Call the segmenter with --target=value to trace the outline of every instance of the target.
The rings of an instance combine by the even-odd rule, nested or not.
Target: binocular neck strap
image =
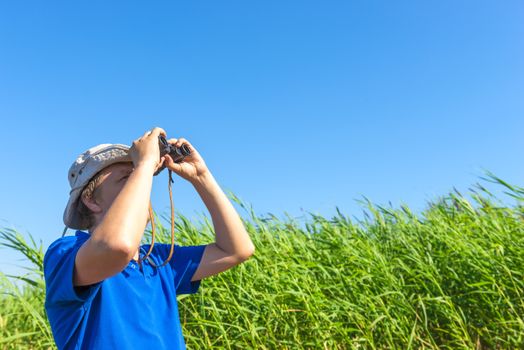
[[[172,172],[173,171],[169,170],[169,175],[168,184],[170,201],[171,213],[171,246],[169,254],[167,258],[161,265],[156,265],[150,258],[149,262],[155,267],[160,267],[164,266],[171,260],[174,250],[174,210],[172,194],[172,188],[171,184],[174,182],[172,178]],[[149,217],[151,222],[152,234],[151,243],[150,247],[148,251],[142,259],[139,255],[137,262],[142,269],[141,262],[148,258],[152,251],[154,246],[155,238],[155,229],[154,214],[152,208],[151,200],[150,199],[149,208]]]

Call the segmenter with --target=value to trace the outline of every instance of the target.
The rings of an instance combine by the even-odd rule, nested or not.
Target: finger
[[[162,157],[155,170],[161,169],[164,165],[165,161],[165,157]]]
[[[159,127],[154,127],[156,128],[153,128],[148,136],[157,137],[157,139],[159,135],[161,135],[165,137],[167,136],[165,130]]]
[[[183,144],[187,144],[190,148],[191,150],[191,144],[184,138],[180,138],[176,141],[175,146],[178,147],[179,147],[183,145]]]
[[[170,155],[165,155],[165,165],[174,170],[177,171],[181,170],[181,165],[177,163],[174,162]]]
[[[177,140],[176,138],[172,138],[168,140],[168,143],[173,144],[175,144]]]

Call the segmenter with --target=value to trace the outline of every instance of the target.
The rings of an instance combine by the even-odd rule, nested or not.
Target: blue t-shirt
[[[182,246],[176,245],[170,262],[164,267],[155,268],[147,260],[142,262],[142,272],[135,261],[131,261],[123,271],[113,276],[80,291],[73,287],[73,273],[76,254],[81,245],[90,237],[88,233],[76,230],[76,235],[60,238],[51,244],[44,257],[44,271],[46,286],[46,296],[45,307],[55,341],[59,349],[186,349],[179,317],[176,295],[197,293],[201,281],[190,282],[201,260],[206,245],[192,246]],[[171,245],[156,243],[150,257],[157,266],[167,258]],[[149,245],[142,245],[142,255],[149,249]]]

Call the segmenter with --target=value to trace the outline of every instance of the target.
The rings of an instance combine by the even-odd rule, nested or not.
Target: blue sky
[[[104,1],[74,2],[32,1],[0,3],[0,117],[1,122],[0,225],[31,233],[48,246],[63,230],[62,215],[68,196],[67,170],[78,154],[96,144],[110,142],[128,144],[154,126],[162,126],[170,137],[185,137],[199,150],[220,185],[254,206],[255,212],[300,217],[307,211],[331,217],[337,205],[347,216],[361,216],[362,209],[356,201],[364,196],[379,204],[405,204],[417,210],[454,187],[466,191],[487,169],[513,184],[522,184],[524,139],[524,4],[520,1],[325,1]],[[175,210],[193,218],[208,212],[195,191],[183,178],[174,179]],[[152,197],[155,210],[167,214],[169,207],[166,173],[155,179]],[[1,250],[1,271],[12,270],[11,253]]]

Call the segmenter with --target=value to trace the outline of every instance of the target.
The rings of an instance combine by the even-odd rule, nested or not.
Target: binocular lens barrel
[[[159,139],[160,155],[161,157],[166,154],[170,155],[174,162],[180,162],[187,156],[191,154],[190,148],[186,144],[182,144],[181,147],[176,147],[173,145],[168,143],[166,139],[160,134]]]
[[[183,145],[179,148],[181,153],[183,156],[187,156],[190,155],[191,152],[189,148],[186,144],[181,144]]]

